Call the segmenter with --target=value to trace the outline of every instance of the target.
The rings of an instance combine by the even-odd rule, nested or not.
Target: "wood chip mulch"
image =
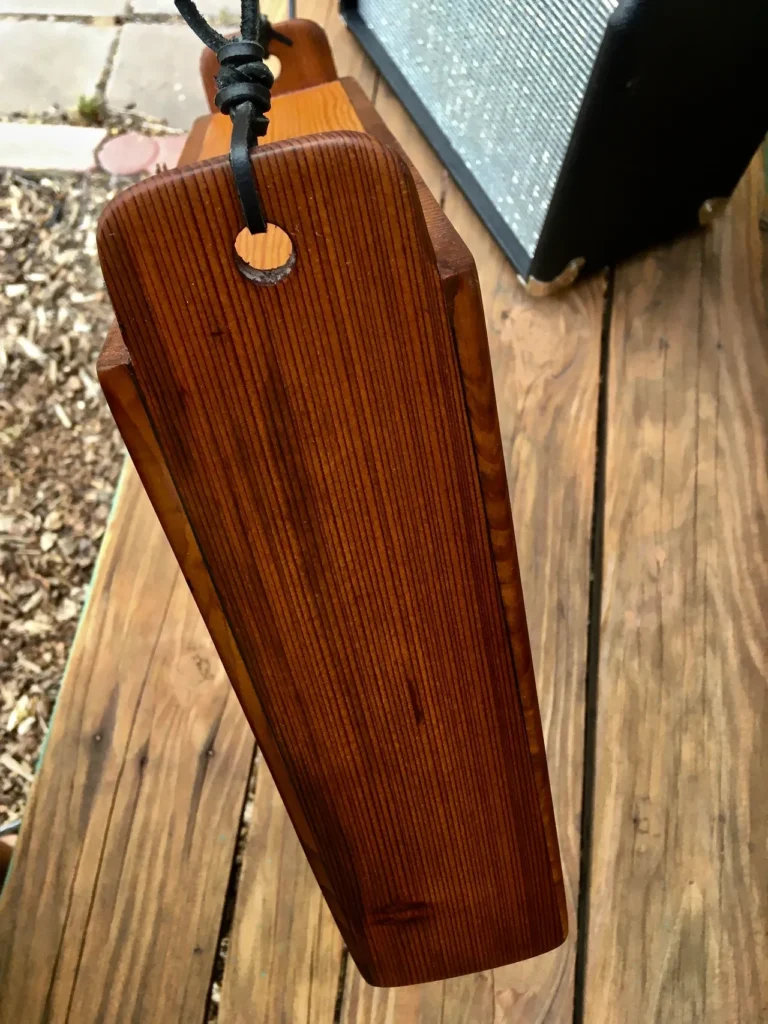
[[[99,212],[119,186],[105,174],[59,174],[52,176],[0,172],[0,503],[0,823],[21,816],[104,531],[123,458],[123,448],[96,380],[95,361],[112,317],[96,255],[95,231]]]

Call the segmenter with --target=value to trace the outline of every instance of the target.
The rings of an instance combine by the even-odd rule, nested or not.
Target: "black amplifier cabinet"
[[[397,94],[531,290],[541,293],[692,228],[709,219],[732,191],[768,128],[768,0],[389,0],[342,0],[341,11],[349,26]]]

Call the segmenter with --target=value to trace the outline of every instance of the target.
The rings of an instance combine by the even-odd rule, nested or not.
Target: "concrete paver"
[[[136,132],[128,132],[109,139],[101,149],[98,155],[98,161],[100,166],[111,174],[120,175],[132,175],[150,167],[158,159],[159,147],[156,139]]]
[[[198,8],[208,21],[215,24],[238,25],[240,18],[240,0],[196,0]],[[133,0],[132,6],[134,14],[154,14],[179,15],[173,0]],[[288,16],[288,0],[262,0],[261,11],[273,21],[285,20]],[[0,0],[0,2],[10,2],[10,0]]]
[[[118,29],[71,22],[23,21],[10,19],[0,19],[0,52],[3,56],[3,87],[0,91],[0,113],[39,113],[56,104],[63,109],[75,109],[81,96],[93,97]]]
[[[199,71],[199,61],[203,46],[192,31],[185,24],[128,24],[123,29],[106,94],[107,103],[112,109],[121,110],[133,105],[138,112],[167,120],[172,127],[188,128],[195,117],[207,112]]]
[[[106,129],[65,125],[34,124],[23,122],[0,123],[0,164],[5,167],[40,170],[86,171],[95,166],[94,153],[106,136]]]
[[[176,167],[187,140],[187,133],[180,135],[168,135],[158,137],[158,147],[159,151],[156,158],[159,166],[164,166],[169,169]]]
[[[172,0],[0,0],[0,51],[3,55],[3,89],[0,93],[0,114],[38,114],[56,105],[65,110],[76,108],[80,97],[91,98],[106,74],[108,59],[118,37],[119,43],[107,84],[105,101],[116,110],[128,108],[166,121],[174,127],[187,128],[195,117],[207,111],[198,72],[202,44],[180,19]],[[201,12],[225,34],[236,33],[239,19],[239,0],[197,0]],[[275,22],[287,18],[288,0],[262,0],[262,11]],[[155,15],[174,16],[174,22],[140,23],[134,18]],[[100,22],[118,16],[125,21],[122,28]],[[95,17],[95,23],[45,19]]]
[[[135,132],[129,132],[109,139],[98,151],[98,163],[105,170],[114,175],[133,175],[143,171],[153,173],[159,168],[165,167],[169,168],[176,167],[187,138],[187,133],[161,136],[148,136]]]
[[[238,24],[240,17],[240,3],[236,0],[196,0],[197,7],[210,23]],[[132,7],[135,14],[150,14],[179,15],[173,0],[134,0]]]
[[[0,0],[0,14],[6,14],[32,16],[81,16],[94,17],[103,16],[112,17],[123,14],[127,7],[127,0]]]

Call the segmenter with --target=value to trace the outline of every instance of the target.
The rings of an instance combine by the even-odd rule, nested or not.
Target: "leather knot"
[[[230,162],[246,225],[252,233],[264,233],[267,226],[249,153],[257,138],[266,134],[269,122],[265,115],[270,108],[270,90],[275,81],[273,75],[263,60],[273,39],[290,46],[291,40],[273,29],[267,18],[260,13],[259,0],[241,0],[241,32],[239,38],[232,40],[226,38],[206,21],[193,0],[174,0],[179,13],[202,42],[216,53],[221,68],[216,78],[217,91],[214,101],[221,112],[231,117],[233,126],[230,147]]]
[[[270,90],[274,82],[274,76],[264,61],[265,51],[260,43],[241,39],[226,42],[216,53],[222,68],[216,78],[217,90],[215,102],[222,113],[234,116],[235,111],[245,101],[252,105],[251,122],[254,135],[261,138],[268,129],[268,119],[264,116],[271,106]]]

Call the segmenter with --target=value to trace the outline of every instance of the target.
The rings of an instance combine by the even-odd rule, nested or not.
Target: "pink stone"
[[[155,159],[156,164],[163,165],[169,169],[176,167],[182,151],[187,140],[187,133],[180,135],[169,135],[157,137],[154,141],[158,144],[158,153]]]
[[[102,146],[97,155],[100,166],[113,175],[132,175],[144,170],[154,170],[159,150],[158,139],[134,132],[129,132],[110,139]]]

